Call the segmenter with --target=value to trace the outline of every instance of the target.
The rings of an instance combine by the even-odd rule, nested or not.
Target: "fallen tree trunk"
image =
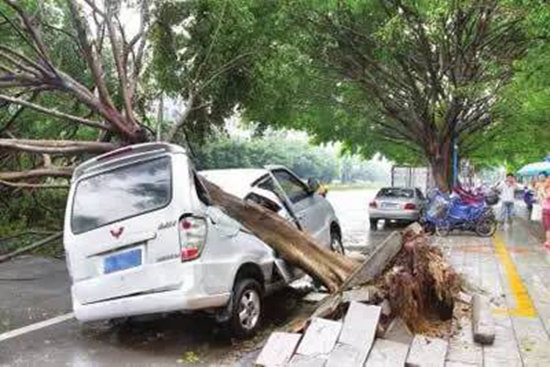
[[[322,282],[331,293],[337,291],[342,283],[348,278],[359,264],[355,261],[338,253],[329,251],[317,244],[305,233],[295,228],[286,220],[275,213],[267,210],[257,204],[246,202],[224,191],[216,185],[201,177],[201,180],[208,191],[213,204],[225,210],[227,214],[239,222],[247,229],[275,250],[288,262],[302,269],[308,274]]]
[[[0,256],[0,263],[4,262],[10,259],[28,252],[45,245],[61,238],[62,238],[63,232],[57,232],[45,238],[34,243],[24,247],[16,250],[10,253]]]

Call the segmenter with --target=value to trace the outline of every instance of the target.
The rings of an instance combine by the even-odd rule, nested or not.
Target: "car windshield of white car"
[[[414,192],[412,189],[394,188],[384,188],[379,191],[377,197],[398,198],[413,198],[414,196]]]
[[[78,234],[118,221],[159,209],[168,205],[171,200],[171,178],[170,157],[164,157],[124,166],[110,171],[85,178],[78,183],[75,191],[72,211],[71,226],[73,233]]]

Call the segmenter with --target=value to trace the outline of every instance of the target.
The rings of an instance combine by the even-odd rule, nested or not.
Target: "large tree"
[[[550,7],[546,1],[527,0],[522,2],[527,10],[522,23],[531,41],[525,57],[513,65],[515,70],[513,80],[505,89],[500,100],[492,111],[496,121],[492,126],[481,134],[470,139],[464,148],[470,150],[469,158],[475,163],[482,166],[489,166],[499,164],[505,164],[510,171],[517,169],[523,165],[532,162],[539,161],[550,153],[548,146],[550,138]]]
[[[147,109],[143,107],[149,81],[143,76],[147,61],[147,36],[152,22],[158,21],[155,31],[158,52],[174,57],[172,68],[167,64],[166,55],[160,55],[154,72],[159,72],[156,81],[173,93],[179,88],[185,88],[180,94],[186,101],[178,121],[169,130],[170,139],[183,124],[187,117],[201,109],[206,109],[205,114],[223,116],[219,110],[213,113],[213,109],[232,109],[235,103],[220,102],[226,95],[216,97],[211,86],[223,76],[233,78],[229,73],[236,67],[242,68],[241,60],[246,58],[247,52],[237,48],[237,56],[226,59],[214,51],[224,19],[225,4],[217,15],[217,25],[212,32],[204,32],[211,40],[195,53],[189,53],[190,44],[179,43],[171,29],[179,22],[198,22],[212,1],[192,1],[197,13],[186,12],[176,4],[162,3],[156,9],[160,14],[157,19],[151,19],[152,6],[148,0],[142,0],[135,3],[112,0],[69,0],[67,5],[53,1],[28,1],[23,4],[14,0],[4,0],[0,4],[2,43],[0,47],[0,99],[3,115],[9,116],[2,132],[9,137],[0,139],[0,150],[44,157],[30,160],[31,169],[0,172],[0,179],[10,187],[37,187],[48,177],[70,177],[75,164],[85,155],[109,151],[123,145],[148,141],[154,136],[144,123],[147,117]],[[246,203],[205,180],[213,204],[220,206],[288,260],[320,280],[333,292],[354,269],[355,262],[339,254],[333,253],[317,245],[305,234],[275,214],[253,203]],[[22,109],[29,109],[70,124],[66,128],[86,128],[88,140],[70,140],[42,139],[42,134],[34,134],[18,124]],[[138,19],[137,28],[132,33],[122,19],[128,12]],[[58,44],[55,37],[61,37],[66,43]],[[176,16],[178,21],[171,22],[171,16]],[[66,58],[72,59],[67,68]],[[32,123],[41,124],[41,118]]]
[[[368,156],[381,152],[397,161],[419,164],[429,164],[433,169],[435,181],[440,188],[448,190],[451,180],[453,145],[465,146],[471,137],[479,134],[495,122],[490,112],[500,98],[501,89],[510,81],[514,61],[523,56],[526,45],[526,38],[520,23],[523,13],[510,2],[491,0],[433,0],[427,1],[391,0],[332,1],[316,2],[296,0],[286,9],[293,35],[277,43],[279,57],[262,64],[257,70],[256,93],[247,102],[249,118],[273,124],[290,125],[309,130],[321,140],[341,140],[351,149],[358,150]]]

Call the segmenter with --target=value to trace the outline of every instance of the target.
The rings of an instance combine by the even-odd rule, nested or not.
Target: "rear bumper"
[[[402,220],[414,221],[418,220],[420,216],[419,211],[411,210],[384,210],[374,209],[370,208],[369,211],[369,217],[371,220],[378,219]]]
[[[111,319],[139,315],[178,311],[190,311],[202,309],[216,308],[225,306],[229,301],[230,297],[230,293],[226,293],[211,295],[191,295],[181,290],[174,290],[128,297],[82,305],[73,296],[73,307],[76,319],[82,322]]]

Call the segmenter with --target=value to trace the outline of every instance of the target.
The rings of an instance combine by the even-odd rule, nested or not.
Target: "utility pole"
[[[458,143],[457,141],[456,132],[453,132],[452,147],[453,145],[453,186],[458,186],[459,166]]]

